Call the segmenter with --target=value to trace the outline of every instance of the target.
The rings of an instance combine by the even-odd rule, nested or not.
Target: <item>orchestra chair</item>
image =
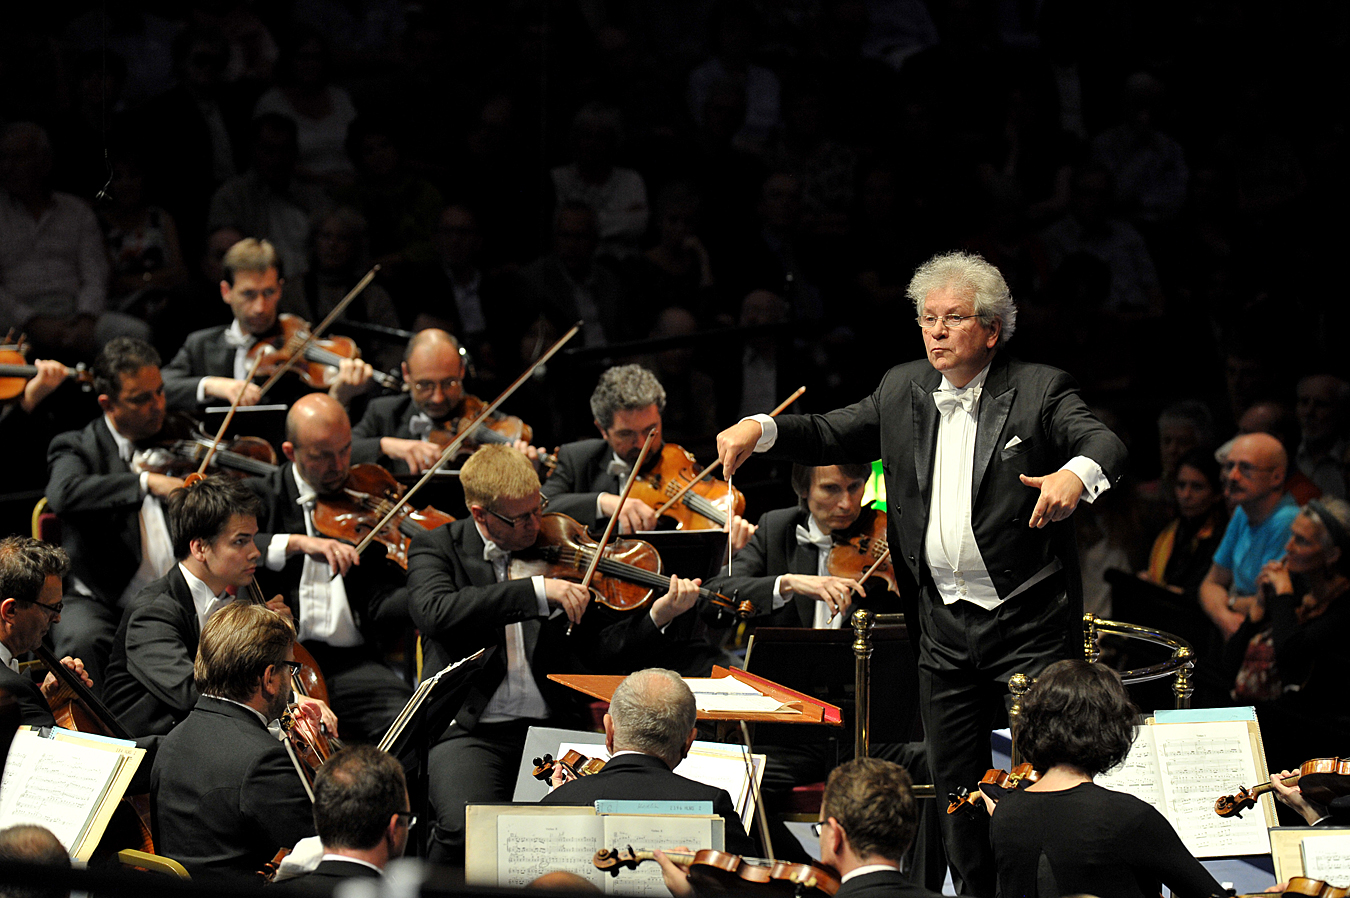
[[[118,852],[117,857],[122,866],[146,871],[173,875],[181,879],[190,879],[190,875],[186,869],[180,862],[168,857],[152,854],[136,849],[123,849]]]

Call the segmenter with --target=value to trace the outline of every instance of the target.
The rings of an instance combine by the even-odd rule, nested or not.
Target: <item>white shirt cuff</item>
[[[538,604],[539,616],[546,618],[549,616],[549,610],[544,579],[543,575],[536,575],[531,577],[531,581],[534,587],[535,596]]]
[[[142,497],[149,494],[148,479],[150,472],[146,471],[139,474],[139,485]]]
[[[286,551],[290,534],[277,533],[271,538],[266,554],[265,565],[269,570],[279,571],[284,567],[286,559]]]
[[[1068,461],[1060,470],[1071,470],[1084,484],[1084,492],[1081,498],[1086,502],[1091,503],[1111,487],[1110,481],[1096,462],[1085,456],[1076,456]]]
[[[754,448],[755,453],[765,452],[772,448],[777,439],[777,427],[774,418],[766,414],[756,414],[741,420],[752,420],[758,422],[762,428],[762,434]]]
[[[664,626],[659,626],[658,629],[663,636],[673,620]],[[654,611],[649,611],[649,616],[653,624],[656,625],[656,620],[654,615]]]
[[[787,604],[788,598],[781,593],[781,581],[784,575],[780,575],[775,578],[773,589],[773,595],[772,610],[777,611]]]
[[[196,391],[196,400],[198,404],[205,403],[207,396],[204,384],[206,378],[204,377],[198,380]]]

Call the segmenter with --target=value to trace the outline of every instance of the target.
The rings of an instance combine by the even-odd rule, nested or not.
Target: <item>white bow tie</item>
[[[257,337],[237,331],[233,328],[228,328],[224,334],[224,339],[227,345],[235,349],[250,349],[257,341]]]
[[[316,503],[317,497],[317,493],[306,485],[301,487],[301,491],[296,503],[303,507],[308,507]]]
[[[969,414],[973,414],[974,407],[978,396],[978,388],[969,388],[958,391],[946,390],[935,391],[932,396],[939,413],[945,418],[952,414],[958,406],[963,409]]]
[[[417,413],[409,421],[409,431],[414,437],[421,438],[425,437],[435,428],[435,424],[430,417],[422,413]]]
[[[622,479],[626,479],[631,470],[632,465],[617,457],[613,457],[610,461],[607,468],[607,472]]]
[[[829,551],[833,545],[833,540],[830,534],[822,534],[816,537],[808,527],[801,525],[796,525],[796,539],[799,546],[813,546],[822,551]]]
[[[489,540],[484,540],[483,559],[488,562],[494,564],[499,560],[508,561],[511,553],[503,549],[493,542]]]

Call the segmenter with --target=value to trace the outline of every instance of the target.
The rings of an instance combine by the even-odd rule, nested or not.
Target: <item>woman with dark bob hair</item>
[[[1156,809],[1138,798],[1095,785],[1093,777],[1123,762],[1133,741],[1137,712],[1115,670],[1080,660],[1064,660],[1048,666],[1023,699],[1015,742],[1022,757],[1042,773],[1040,780],[1025,789],[1008,792],[992,810],[991,835],[996,860],[999,898],[1031,898],[1085,893],[1104,898],[1156,898],[1163,882],[1180,898],[1200,898],[1225,894],[1223,889],[1185,847],[1172,827]]]

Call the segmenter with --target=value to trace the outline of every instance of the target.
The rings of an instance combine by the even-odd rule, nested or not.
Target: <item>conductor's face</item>
[[[926,352],[930,363],[956,387],[962,388],[987,365],[993,355],[1002,325],[996,320],[991,328],[975,317],[974,302],[969,292],[943,286],[927,295],[920,320]],[[925,319],[935,319],[931,326],[923,326]],[[951,320],[957,315],[962,319],[958,325]]]

